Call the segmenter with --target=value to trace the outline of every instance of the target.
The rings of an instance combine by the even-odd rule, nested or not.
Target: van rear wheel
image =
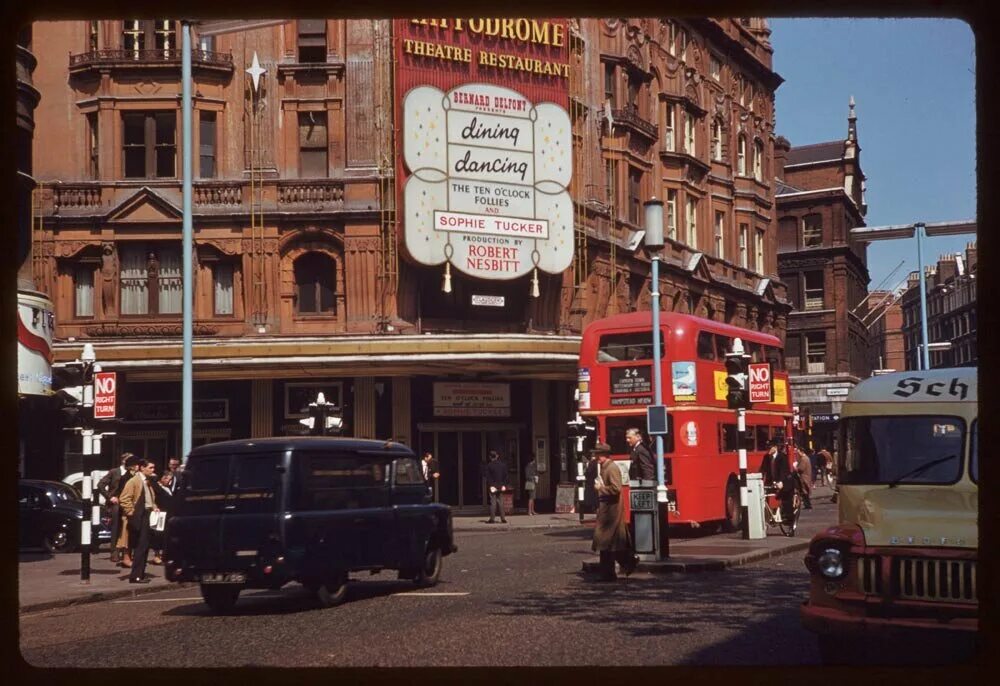
[[[442,567],[442,556],[440,548],[437,545],[429,544],[422,566],[412,578],[417,585],[423,587],[428,587],[436,585],[439,580]]]
[[[241,586],[237,584],[201,584],[201,593],[205,602],[214,613],[221,614],[225,614],[233,610],[241,590]]]
[[[343,603],[346,598],[347,593],[348,575],[345,571],[335,575],[325,582],[317,586],[315,591],[317,599],[323,607],[332,607]]]
[[[723,521],[723,530],[729,532],[737,531],[741,529],[742,519],[742,507],[740,503],[740,490],[738,485],[733,480],[727,483],[725,494],[725,518]]]

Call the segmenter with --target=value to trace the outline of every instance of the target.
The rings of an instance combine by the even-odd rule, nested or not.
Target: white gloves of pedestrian
[[[492,493],[496,493],[497,490],[496,487],[491,486],[490,488],[490,492]]]

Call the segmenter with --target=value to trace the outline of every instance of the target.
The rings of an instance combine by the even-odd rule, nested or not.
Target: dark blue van
[[[345,598],[349,572],[398,570],[399,577],[427,586],[438,583],[443,557],[455,552],[450,507],[433,503],[418,460],[410,449],[398,443],[369,440],[319,437],[290,437],[231,441],[200,446],[191,453],[179,481],[177,504],[166,530],[165,569],[168,580],[200,583],[203,599],[216,613],[231,610],[243,588],[277,589],[294,580],[313,591],[324,606],[338,605]]]

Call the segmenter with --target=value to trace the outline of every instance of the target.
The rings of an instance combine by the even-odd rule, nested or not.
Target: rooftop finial
[[[855,102],[852,94],[849,99],[848,136],[848,141],[856,141],[857,139],[856,121],[857,119],[855,111]]]

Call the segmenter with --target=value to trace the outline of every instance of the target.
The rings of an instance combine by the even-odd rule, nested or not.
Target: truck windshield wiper
[[[901,483],[904,479],[921,474],[930,468],[937,465],[957,458],[957,455],[952,454],[944,457],[934,459],[924,463],[906,472],[889,483],[888,487],[892,488]]]

